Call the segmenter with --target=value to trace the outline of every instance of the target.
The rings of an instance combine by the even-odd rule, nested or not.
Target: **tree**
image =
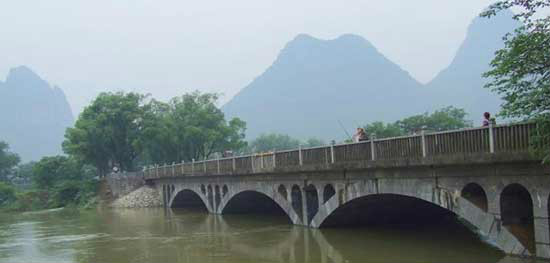
[[[288,135],[272,133],[270,134],[262,134],[250,143],[250,147],[249,152],[267,152],[275,150],[279,151],[286,150],[295,149],[299,148],[300,144],[299,140],[291,137]]]
[[[245,122],[237,118],[226,121],[223,113],[216,105],[218,94],[194,92],[174,98],[167,103],[153,101],[150,110],[144,119],[144,136],[140,142],[145,150],[144,159],[155,163],[189,161],[209,158],[213,153],[243,148],[247,144],[244,140]]]
[[[59,181],[71,181],[69,180],[79,181],[81,178],[81,172],[78,163],[74,160],[64,156],[53,156],[49,157],[44,157],[38,162],[33,166],[32,176],[33,176],[32,180],[36,187],[40,189],[49,189],[56,185]]]
[[[132,170],[134,167],[134,161],[140,153],[138,146],[138,142],[141,138],[142,134],[144,116],[150,105],[144,103],[146,97],[136,93],[128,93],[118,92],[116,93],[101,93],[80,115],[73,128],[67,129],[65,136],[66,140],[63,143],[63,148],[65,152],[78,158],[84,162],[94,165],[98,170],[101,175],[105,175],[113,166],[117,166],[123,171]]]
[[[503,0],[491,5],[487,11],[483,12],[481,16],[490,18],[500,11],[512,8],[520,10],[513,18],[524,24],[514,32],[503,36],[505,47],[496,52],[491,64],[491,69],[483,75],[490,80],[486,87],[503,96],[504,102],[500,115],[512,118],[519,118],[529,121],[534,121],[538,124],[532,145],[536,152],[542,156],[545,162],[550,162],[550,38],[550,16],[537,17],[542,9],[550,7],[550,0]]]
[[[423,130],[429,132],[452,130],[466,128],[472,126],[472,122],[466,119],[467,113],[462,109],[456,108],[452,106],[450,106],[437,110],[431,114],[427,113],[411,116],[393,123],[374,122],[363,127],[368,136],[374,135],[378,138],[384,138],[402,136],[417,133]]]
[[[471,127],[472,125],[471,121],[465,119],[467,114],[463,109],[459,109],[452,106],[448,106],[439,110],[437,110],[431,114],[426,113],[419,115],[415,115],[396,122],[406,134],[416,133],[422,130],[430,132],[439,131],[451,130]]]
[[[396,137],[405,135],[405,131],[400,127],[398,123],[386,123],[379,121],[378,121],[365,125],[367,126],[364,126],[365,131],[368,136],[374,136],[377,138],[383,138]]]
[[[37,163],[33,161],[31,161],[31,162],[19,164],[16,168],[14,173],[15,175],[10,181],[12,182],[11,183],[19,188],[24,187],[29,187],[31,186],[31,182],[33,175],[32,173],[34,165]]]
[[[315,147],[327,144],[322,140],[315,138],[310,138],[304,141],[300,140],[284,134],[271,133],[269,134],[263,134],[251,142],[249,148],[246,150],[250,153],[269,152],[274,150],[279,151],[295,149],[299,149],[300,145],[306,148],[309,147]]]
[[[18,155],[9,151],[9,146],[6,142],[0,141],[0,181],[8,181],[8,177],[13,174],[14,170],[13,170],[15,166],[19,163],[20,159]]]
[[[310,138],[306,140],[304,144],[305,147],[316,147],[326,145],[325,141],[322,140],[317,138]]]

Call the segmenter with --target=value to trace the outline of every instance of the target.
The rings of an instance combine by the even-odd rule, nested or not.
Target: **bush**
[[[49,193],[45,191],[26,191],[28,192],[16,193],[16,200],[13,204],[8,207],[11,209],[17,211],[23,211],[36,210],[48,208]]]
[[[0,206],[5,206],[9,204],[10,204],[16,200],[16,196],[14,188],[6,183],[0,182]]]

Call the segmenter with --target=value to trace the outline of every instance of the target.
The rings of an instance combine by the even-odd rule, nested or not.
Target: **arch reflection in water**
[[[69,262],[264,262],[460,262],[498,262],[503,256],[470,236],[463,236],[466,231],[458,232],[430,227],[421,229],[366,227],[343,229],[313,229],[290,225],[286,219],[270,215],[216,215],[184,209],[122,209],[113,210],[89,211],[85,213],[50,215],[25,215],[23,220],[35,222],[37,227],[18,232],[20,228],[11,226],[21,223],[21,218],[5,221],[7,228],[0,228],[0,232],[10,228],[9,237],[0,240],[0,247],[27,240],[40,243],[35,247],[46,248],[31,251],[11,249],[9,254],[0,252],[0,262],[27,262],[30,257]],[[507,258],[500,262],[509,262]]]

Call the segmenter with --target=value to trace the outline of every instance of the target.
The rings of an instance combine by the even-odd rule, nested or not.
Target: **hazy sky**
[[[358,1],[290,0],[265,1],[257,0],[212,1],[152,0],[6,0],[0,2],[0,79],[4,79],[10,67],[21,65],[29,66],[48,81],[64,90],[76,115],[99,91],[114,90],[139,91],[164,100],[191,90],[223,92],[222,102],[226,101],[264,71],[274,60],[286,43],[300,33],[306,33],[318,38],[331,39],[346,33],[358,34],[372,42],[378,50],[421,82],[427,82],[450,63],[464,37],[469,23],[493,0],[409,0],[391,1],[369,0]]]

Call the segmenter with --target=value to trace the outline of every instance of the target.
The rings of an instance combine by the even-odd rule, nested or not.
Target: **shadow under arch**
[[[534,222],[533,200],[529,191],[523,186],[520,184],[514,183],[506,186],[502,191],[500,195],[500,206],[502,225],[515,235],[519,240],[533,255],[536,254],[536,248]]]
[[[256,191],[250,190],[246,190],[232,196],[226,203],[221,212],[221,214],[258,214],[271,215],[284,216],[290,224],[292,220],[282,207],[270,197],[263,193]]]
[[[485,212],[489,211],[488,210],[488,199],[485,190],[479,184],[475,183],[467,183],[469,184],[465,185],[461,191],[461,196]]]
[[[184,189],[176,194],[171,203],[170,202],[170,207],[173,208],[189,208],[206,211],[208,210],[206,204],[199,194],[198,194],[192,190],[188,189]]]
[[[353,199],[345,203],[330,213],[319,225],[320,228],[371,225],[425,225],[437,223],[458,222],[457,215],[453,212],[438,205],[416,197],[396,194],[372,194]]]

